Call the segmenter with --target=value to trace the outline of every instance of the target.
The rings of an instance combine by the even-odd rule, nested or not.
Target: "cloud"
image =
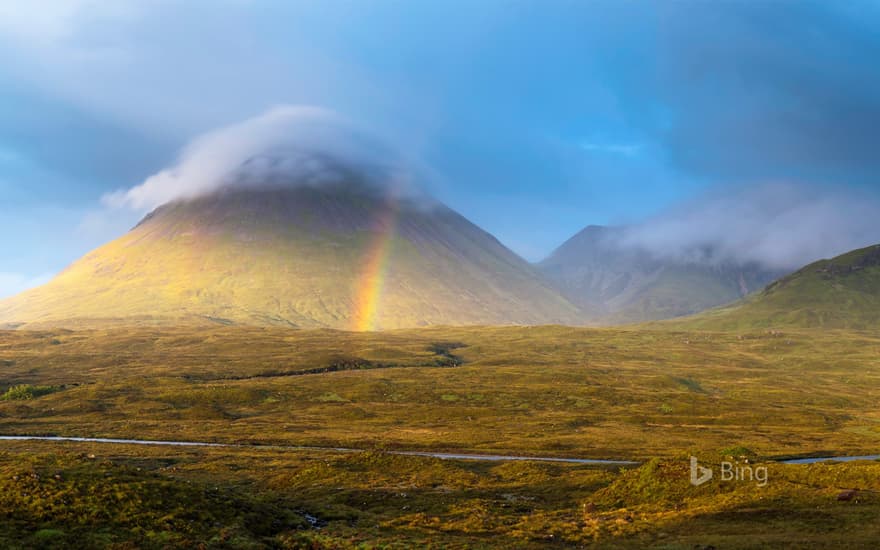
[[[880,123],[880,74],[875,63],[880,51],[880,35],[875,32],[880,13],[876,2],[677,2],[664,4],[660,10],[663,24],[658,27],[655,52],[657,63],[650,80],[643,84],[662,105],[662,116],[657,117],[654,136],[664,144],[674,165],[688,174],[714,179],[806,179],[878,185],[875,178],[880,165],[875,133]]]
[[[581,149],[590,152],[595,152],[622,155],[623,156],[633,156],[639,153],[643,146],[639,144],[617,143],[589,142],[582,142],[578,145]]]
[[[129,189],[106,194],[101,201],[108,207],[146,210],[174,200],[192,198],[206,194],[226,186],[255,186],[316,184],[345,178],[350,168],[358,169],[358,176],[375,176],[374,183],[382,178],[402,185],[407,178],[404,163],[377,139],[368,135],[342,116],[330,110],[309,106],[279,106],[253,118],[202,135],[186,146],[176,164],[149,177],[141,184]]]
[[[368,70],[338,54],[341,34],[325,32],[329,25],[341,25],[367,8],[350,6],[344,11],[322,3],[237,0],[129,0],[121,3],[103,0],[48,0],[31,5],[0,1],[0,89],[5,88],[8,80],[29,94],[45,95],[59,104],[158,140],[179,141],[189,136],[281,103],[328,104],[349,113],[400,106],[407,100],[394,90],[375,82]]]
[[[744,263],[753,262],[770,269],[792,270],[819,259],[832,257],[851,250],[880,242],[880,199],[876,195],[855,190],[787,183],[773,183],[746,187],[733,191],[717,192],[704,196],[642,223],[625,228],[619,238],[622,244],[646,249],[657,255],[699,262],[717,263],[730,262]]]
[[[0,3],[0,31],[18,41],[27,43],[33,46],[46,46],[64,41],[70,38],[84,19],[97,17],[114,19],[131,18],[139,2],[134,1],[124,2],[102,2],[98,0],[42,0],[39,4],[19,3],[14,2]]]
[[[35,276],[31,276],[19,273],[0,272],[0,299],[11,296],[32,288],[48,283],[55,274],[46,274]]]

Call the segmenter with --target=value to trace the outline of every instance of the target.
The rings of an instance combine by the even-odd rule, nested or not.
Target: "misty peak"
[[[334,112],[312,107],[285,106],[274,109],[256,117],[199,136],[184,149],[176,163],[153,175],[137,186],[105,195],[104,203],[110,206],[145,210],[180,199],[190,199],[206,195],[225,187],[251,187],[308,186],[356,182],[398,189],[410,188],[413,179],[411,167],[378,139],[360,130]]]
[[[313,187],[324,186],[338,189],[344,187],[351,189],[375,190],[395,185],[399,180],[390,168],[364,162],[356,162],[331,153],[301,148],[286,148],[261,153],[250,156],[223,178],[222,188],[236,188],[243,189]]]

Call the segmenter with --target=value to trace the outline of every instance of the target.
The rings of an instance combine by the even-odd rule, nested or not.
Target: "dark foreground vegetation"
[[[880,464],[869,462],[842,464],[768,465],[768,485],[720,480],[695,488],[688,481],[688,457],[652,460],[636,468],[623,469],[547,463],[454,461],[391,455],[380,452],[332,453],[262,449],[174,449],[128,445],[100,445],[76,443],[8,442],[0,458],[0,544],[5,548],[411,548],[511,548],[568,547],[689,549],[696,548],[875,548],[880,536]],[[714,458],[702,455],[708,465]]]

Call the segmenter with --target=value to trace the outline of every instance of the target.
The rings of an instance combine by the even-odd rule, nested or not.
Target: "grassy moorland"
[[[880,464],[873,462],[801,465],[770,464],[766,487],[747,482],[713,481],[699,487],[689,485],[687,456],[652,460],[639,467],[621,470],[569,464],[459,461],[392,455],[375,451],[362,453],[290,452],[261,448],[197,449],[75,443],[5,442],[0,458],[0,544],[5,548],[365,548],[522,548],[563,547],[692,549],[697,548],[875,548],[880,532],[875,518],[880,514]],[[837,500],[842,489],[860,488],[850,501]],[[712,464],[713,457],[703,454],[704,464]]]
[[[0,333],[0,433],[351,447],[367,450],[361,453],[255,448],[184,449],[43,442],[2,442],[0,472],[0,542],[4,546],[85,546],[192,547],[198,540],[210,547],[404,547],[432,542],[436,547],[570,546],[692,548],[696,545],[735,548],[778,545],[873,547],[880,538],[875,519],[880,511],[880,464],[786,465],[768,462],[781,455],[872,454],[880,448],[880,335],[871,332],[773,331],[714,332],[547,327],[443,328],[373,333],[246,328],[182,328]],[[460,451],[551,456],[639,459],[645,464],[623,471],[575,464],[453,461],[386,454],[393,449]],[[769,464],[769,483],[713,481],[696,488],[687,482],[690,453],[713,465],[730,455],[753,464]],[[837,502],[836,495],[849,487],[862,489],[855,500]]]
[[[880,439],[880,336],[871,333],[814,331],[714,333],[544,327],[534,328],[431,329],[373,334],[245,328],[64,332],[9,332],[0,334],[0,390],[25,385],[44,387],[30,399],[0,399],[0,433],[92,436],[217,441],[517,453],[602,458],[644,458],[673,455],[681,451],[745,446],[763,455],[834,452],[862,454],[876,450]]]

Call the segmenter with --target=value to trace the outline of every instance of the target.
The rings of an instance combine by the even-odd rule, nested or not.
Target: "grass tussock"
[[[0,396],[0,400],[7,401],[12,401],[29,400],[60,391],[65,388],[61,386],[45,386],[26,384],[19,384],[11,387]]]

